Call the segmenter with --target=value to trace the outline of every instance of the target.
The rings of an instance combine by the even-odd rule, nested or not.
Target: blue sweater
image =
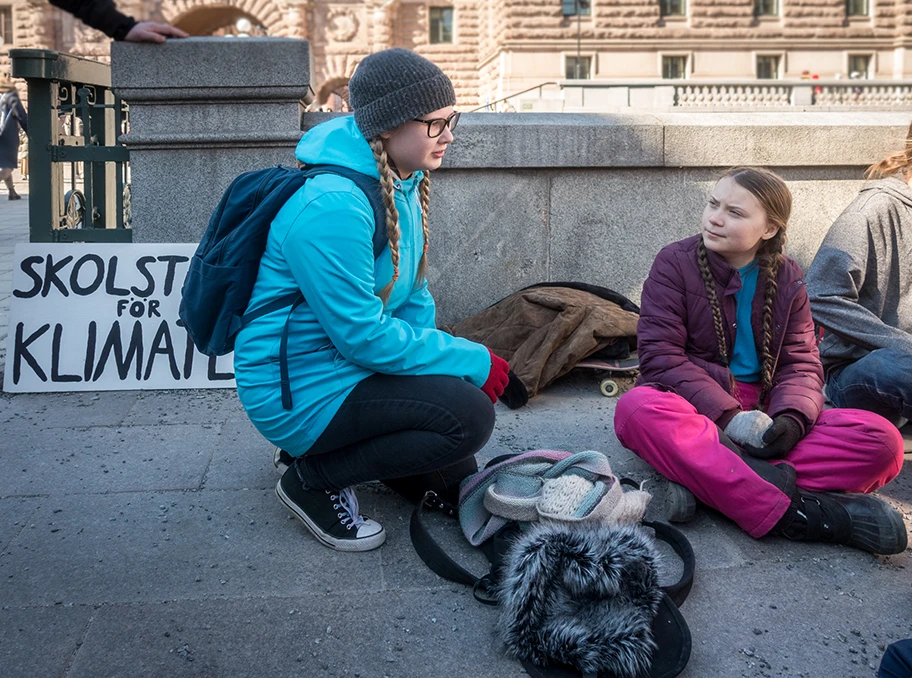
[[[736,335],[730,368],[733,375],[737,381],[748,383],[760,382],[761,368],[751,323],[752,303],[756,293],[759,275],[759,266],[756,259],[750,264],[738,269],[742,285],[740,290],[735,293],[736,307]]]
[[[235,371],[239,397],[255,427],[269,440],[294,455],[304,454],[320,436],[355,385],[375,372],[398,375],[446,375],[465,379],[479,387],[487,380],[491,363],[486,347],[435,329],[435,306],[426,283],[414,285],[424,244],[418,186],[423,175],[419,171],[407,180],[396,181],[395,199],[399,214],[399,277],[385,307],[376,293],[391,281],[393,269],[389,246],[374,260],[372,245],[375,218],[367,198],[350,180],[334,175],[322,175],[308,181],[283,207],[272,224],[248,311],[255,309],[284,294],[300,289],[306,300],[289,317],[288,361],[293,410],[282,409],[279,369],[279,343],[289,310],[279,310],[254,320],[239,333],[235,347]],[[305,163],[342,165],[379,178],[373,153],[351,116],[333,119],[308,131],[297,146],[296,157]]]

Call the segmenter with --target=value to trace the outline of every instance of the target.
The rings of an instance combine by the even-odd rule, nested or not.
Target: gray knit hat
[[[372,54],[360,62],[349,82],[349,99],[354,112],[355,122],[365,138],[369,140],[382,132],[389,131],[405,122],[456,103],[455,91],[449,78],[440,68],[425,58],[409,50],[394,48]]]

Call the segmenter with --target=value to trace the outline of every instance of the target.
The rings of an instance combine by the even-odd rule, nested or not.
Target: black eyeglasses
[[[416,118],[412,120],[427,125],[427,133],[429,138],[436,138],[440,136],[448,126],[451,131],[455,130],[460,117],[460,112],[455,112],[446,118],[436,118],[427,120]]]

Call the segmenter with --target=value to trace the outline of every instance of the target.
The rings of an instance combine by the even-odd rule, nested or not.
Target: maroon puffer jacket
[[[730,393],[730,372],[721,362],[711,309],[697,262],[699,235],[665,246],[657,256],[644,286],[638,328],[638,345],[641,375],[637,384],[652,384],[672,390],[688,400],[697,410],[723,428],[742,407]],[[773,389],[764,409],[772,417],[787,412],[802,420],[806,429],[815,422],[823,406],[823,377],[808,297],[800,267],[787,256],[777,275],[778,291],[774,304],[771,352],[774,357]],[[707,252],[722,308],[728,354],[732,355],[736,313],[735,293],[741,288],[740,275],[719,254]],[[757,348],[761,345],[762,311],[766,277],[761,270],[752,307],[752,324]]]

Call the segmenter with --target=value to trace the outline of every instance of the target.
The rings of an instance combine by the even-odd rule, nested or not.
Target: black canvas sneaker
[[[274,451],[273,460],[274,465],[280,474],[284,474],[287,469],[291,466],[294,461],[294,457],[280,447],[276,446]]]
[[[371,550],[383,545],[386,535],[384,529],[379,523],[359,514],[358,500],[352,488],[335,491],[311,489],[306,487],[299,473],[298,465],[294,462],[283,474],[276,487],[276,493],[281,502],[296,516],[321,543],[336,550],[354,552]]]

